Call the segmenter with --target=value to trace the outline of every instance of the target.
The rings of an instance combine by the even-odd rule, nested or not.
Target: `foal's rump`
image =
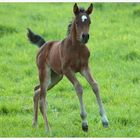
[[[37,34],[36,34],[28,28],[28,31],[27,36],[30,42],[35,45],[39,47],[39,48],[36,59],[37,65],[39,69],[42,69],[45,65],[49,67],[51,76],[50,77],[50,81],[51,81],[48,86],[47,90],[48,90],[55,86],[63,77],[61,68],[60,51],[59,51],[60,49],[61,41],[50,41],[46,42],[44,38],[41,36]],[[34,89],[35,91],[39,89],[40,87],[40,85],[37,85]]]

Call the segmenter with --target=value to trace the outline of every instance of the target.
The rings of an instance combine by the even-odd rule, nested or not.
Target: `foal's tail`
[[[38,45],[36,46],[40,47],[46,42],[43,38],[42,36],[41,38],[41,36],[34,33],[28,28],[27,29],[28,31],[27,36],[30,42],[33,44]]]

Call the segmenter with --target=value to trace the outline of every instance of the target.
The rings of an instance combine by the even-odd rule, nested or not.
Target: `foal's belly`
[[[53,43],[49,53],[49,63],[51,67],[52,70],[58,74],[62,74],[61,64],[60,55],[59,49],[60,43],[60,41],[57,41]]]

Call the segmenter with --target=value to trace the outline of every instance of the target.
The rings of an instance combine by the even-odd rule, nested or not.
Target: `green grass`
[[[81,124],[79,104],[77,97],[70,82],[65,78],[55,87],[47,93],[48,107],[48,117],[52,132],[52,137],[140,137],[140,103],[139,105],[140,97],[140,4],[128,3],[94,3],[94,12],[91,16],[92,22],[90,32],[90,39],[88,45],[91,53],[90,62],[91,70],[99,84],[102,98],[109,120],[109,128],[103,128],[101,122],[95,97],[87,82],[78,74],[77,76],[84,88],[84,100],[87,112],[87,117],[89,125],[89,132],[87,133],[82,132],[81,128]],[[48,137],[50,136],[45,134],[44,123],[41,115],[39,112],[39,127],[36,129],[32,128],[33,106],[33,88],[38,82],[38,74],[35,62],[36,53],[38,49],[28,42],[26,35],[26,28],[28,27],[37,33],[41,34],[48,40],[58,40],[62,39],[66,36],[67,26],[73,15],[72,11],[73,3],[8,3],[0,3],[0,137]],[[86,7],[89,5],[83,3],[79,4]]]

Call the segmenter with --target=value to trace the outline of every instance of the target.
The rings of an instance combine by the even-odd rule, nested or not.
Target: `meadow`
[[[29,42],[26,36],[27,31],[26,28],[30,28],[35,32],[42,35],[47,40],[61,40],[66,37],[67,26],[73,15],[72,8],[74,3],[0,3],[0,137],[140,137],[140,3],[94,3],[94,11],[91,17],[90,39],[87,45],[91,53],[90,60],[90,64],[91,70],[100,87],[101,95],[109,121],[109,128],[103,128],[100,118],[95,97],[90,87],[83,77],[77,74],[78,79],[82,83],[84,91],[84,100],[87,112],[87,118],[89,126],[89,131],[86,133],[82,131],[79,104],[78,99],[71,83],[64,77],[60,83],[47,93],[48,103],[48,116],[49,122],[52,132],[51,136],[45,133],[43,119],[39,111],[39,115],[38,128],[32,128],[33,106],[33,89],[36,84],[38,84],[38,73],[35,61],[36,55],[38,48]],[[80,6],[88,7],[89,3],[79,3]]]

